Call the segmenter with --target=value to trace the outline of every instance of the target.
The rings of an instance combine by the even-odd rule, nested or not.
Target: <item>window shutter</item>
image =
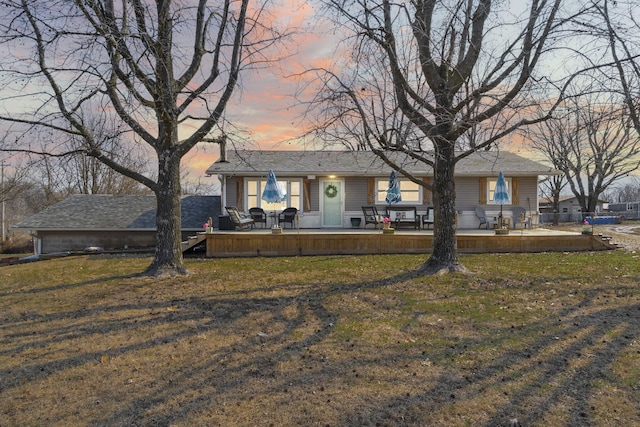
[[[487,178],[482,176],[479,180],[479,204],[484,205],[482,204],[487,204]]]
[[[375,178],[371,177],[369,179],[368,177],[367,190],[367,202],[370,206],[375,204],[376,196],[375,182]]]
[[[511,181],[512,181],[512,187],[511,191],[512,199],[512,205],[518,205],[519,203],[519,178],[515,177],[513,177]]]
[[[308,212],[312,211],[311,210],[310,193],[311,195],[311,182],[308,178],[304,178],[303,182],[304,190],[304,194],[303,211]]]
[[[236,183],[236,208],[241,212],[245,211],[244,210],[244,180],[242,177],[238,177]]]

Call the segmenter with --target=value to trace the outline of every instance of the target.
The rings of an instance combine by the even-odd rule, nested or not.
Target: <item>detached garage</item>
[[[69,251],[81,251],[88,247],[100,247],[106,250],[154,247],[156,243],[156,198],[152,195],[74,195],[21,222],[12,228],[29,230],[34,240],[34,251],[35,255]],[[182,201],[182,239],[186,240],[190,236],[203,230],[203,224],[211,217],[216,228],[221,209],[219,196],[183,196]]]

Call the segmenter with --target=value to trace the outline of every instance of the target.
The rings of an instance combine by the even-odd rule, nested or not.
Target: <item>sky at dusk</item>
[[[295,34],[289,37],[279,48],[276,54],[285,58],[277,63],[265,65],[258,69],[245,71],[234,95],[226,107],[225,118],[230,125],[225,125],[224,131],[232,137],[228,149],[240,148],[245,149],[280,150],[305,149],[297,140],[307,129],[308,123],[304,121],[303,114],[306,107],[300,104],[295,96],[300,87],[300,75],[303,71],[319,66],[329,68],[335,65],[343,36],[339,29],[334,28],[321,18],[316,0],[273,0],[278,3],[268,16],[276,24],[295,29]],[[190,180],[205,179],[205,171],[219,156],[218,144],[202,142],[186,155],[182,164]],[[532,158],[530,150],[526,149],[521,138],[516,135],[502,148]],[[186,124],[184,130],[185,137],[192,130]],[[509,10],[516,16],[523,10]]]
[[[224,130],[239,135],[227,149],[237,148],[269,150],[289,150],[306,148],[295,139],[304,133],[307,124],[302,116],[306,108],[296,100],[295,95],[298,88],[298,77],[303,71],[319,66],[331,68],[338,56],[337,50],[341,48],[341,39],[340,30],[333,27],[320,17],[318,6],[311,2],[300,0],[281,0],[282,4],[277,9],[276,20],[296,28],[298,32],[286,41],[286,45],[278,52],[287,58],[265,69],[252,70],[243,74],[241,85],[227,108],[226,117],[229,122],[247,132],[239,134],[230,128]],[[200,143],[184,160],[182,165],[188,169],[191,178],[203,177],[207,168],[220,156],[217,144]],[[523,148],[522,141],[515,137],[513,143],[508,146],[509,150],[526,156],[530,151]]]
[[[327,66],[333,59],[339,38],[329,26],[319,23],[316,6],[311,2],[295,0],[282,0],[274,18],[280,23],[296,29],[296,33],[287,39],[277,53],[285,59],[266,67],[246,71],[241,77],[241,82],[226,110],[226,120],[232,124],[226,127],[224,131],[235,135],[228,149],[236,148],[270,150],[291,150],[304,148],[298,141],[300,136],[304,133],[306,125],[302,116],[306,108],[296,98],[296,94],[299,89],[300,74],[306,70],[318,65]],[[200,143],[185,159],[183,165],[187,167],[192,178],[204,176],[205,171],[220,156],[217,144]]]

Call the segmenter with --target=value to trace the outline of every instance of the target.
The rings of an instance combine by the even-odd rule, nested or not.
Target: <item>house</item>
[[[582,209],[575,195],[561,195],[559,198],[558,222],[581,222],[583,218]],[[553,198],[543,198],[539,200],[540,213],[542,214],[542,222],[547,223],[551,223],[554,217],[553,202]],[[607,202],[603,200],[598,200],[596,207],[595,215],[600,215],[605,209]]]
[[[634,202],[612,203],[603,206],[605,210],[608,210],[609,214],[613,215],[617,215],[623,219],[632,220],[640,220],[640,201],[632,201]]]
[[[273,151],[239,150],[227,153],[207,169],[207,175],[217,175],[222,185],[222,206],[235,206],[245,212],[254,207],[261,207],[272,215],[287,207],[296,207],[299,212],[299,228],[351,227],[351,218],[363,218],[362,206],[374,205],[384,213],[386,204],[385,200],[391,168],[373,153],[366,151]],[[458,228],[476,228],[480,225],[474,209],[479,205],[483,207],[488,215],[497,216],[501,207],[493,202],[493,192],[498,174],[501,170],[506,178],[511,198],[511,204],[503,206],[505,216],[509,217],[513,206],[523,207],[530,213],[538,213],[538,176],[552,174],[556,172],[542,164],[509,152],[499,151],[481,151],[460,160],[456,167],[455,185],[457,194]],[[432,194],[423,187],[398,173],[402,197],[398,206],[416,206],[419,215],[426,214],[427,208],[432,205]],[[281,203],[267,203],[260,198],[269,170],[273,170],[282,189],[286,190],[286,200]],[[433,169],[427,165],[397,153],[396,161],[416,178],[429,182],[433,180]]]
[[[154,195],[88,195],[82,194],[72,196],[17,224],[13,228],[30,230],[34,241],[34,254],[39,255],[45,253],[80,251],[88,247],[100,247],[106,250],[155,247],[156,237],[156,199]],[[203,230],[203,224],[211,217],[216,227],[220,210],[220,196],[183,196],[182,201],[182,240]]]

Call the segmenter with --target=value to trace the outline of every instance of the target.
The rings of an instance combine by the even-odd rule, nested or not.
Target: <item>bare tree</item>
[[[29,169],[20,165],[15,165],[11,167],[9,162],[4,159],[0,159],[0,242],[6,240],[7,236],[7,229],[10,224],[9,220],[12,216],[10,212],[14,210],[9,205],[20,197],[24,192],[28,191],[31,186],[27,179],[29,173]]]
[[[489,149],[501,139],[520,127],[547,117],[532,96],[534,90],[541,90],[547,81],[542,73],[536,75],[536,70],[561,22],[559,18],[560,1],[531,1],[516,15],[507,10],[513,4],[488,0],[415,1],[395,3],[388,0],[361,1],[325,0],[338,24],[350,33],[353,51],[347,62],[340,64],[342,71],[316,70],[323,81],[323,87],[314,102],[321,110],[320,131],[334,141],[351,141],[359,134],[357,146],[371,150],[391,166],[415,182],[432,190],[435,216],[433,252],[421,269],[424,274],[465,270],[459,261],[456,247],[454,171],[457,162],[478,150]],[[392,153],[401,153],[408,158],[431,166],[435,172],[432,185],[411,176],[399,163],[394,163]]]
[[[567,185],[568,183],[564,177],[564,175],[552,175],[541,184],[541,197],[551,201],[553,212],[553,217],[552,224],[557,226],[559,224],[560,214],[560,197],[563,190]]]
[[[558,170],[562,171],[572,192],[576,197],[584,215],[594,213],[599,200],[604,192],[619,179],[636,170],[640,164],[637,154],[640,147],[640,139],[632,124],[627,109],[612,102],[610,93],[589,93],[571,99],[564,117],[546,121],[539,126],[541,130],[532,140],[532,146],[544,154]]]
[[[3,2],[2,38],[4,51],[14,54],[2,60],[3,110],[0,120],[12,123],[11,131],[16,135],[13,149],[26,149],[38,129],[42,139],[44,129],[52,134],[46,149],[51,154],[72,154],[63,149],[62,139],[81,141],[81,145],[74,150],[96,158],[114,170],[143,184],[154,192],[157,200],[157,244],[154,259],[145,273],[149,275],[186,273],[181,252],[180,161],[203,138],[214,138],[243,69],[251,64],[268,63],[268,48],[282,38],[283,34],[262,22],[267,14],[266,3],[252,3],[248,0],[199,1],[163,0],[95,0],[8,0]],[[117,116],[122,134],[129,135],[129,140],[149,147],[157,159],[157,169],[149,176],[129,167],[103,149],[84,117],[93,117],[89,112]],[[24,104],[22,111],[9,107]]]
[[[640,52],[638,48],[639,40],[637,36],[640,24],[635,18],[635,11],[637,7],[637,2],[620,0],[620,1],[592,1],[593,5],[593,20],[587,21],[584,25],[594,32],[594,38],[606,41],[607,53],[612,60],[602,65],[601,70],[604,77],[602,81],[609,83],[611,92],[620,94],[623,102],[627,105],[629,116],[636,130],[640,133],[640,65]],[[617,75],[617,79],[612,77]]]
[[[635,202],[640,201],[640,177],[636,175],[632,176],[629,176],[628,179],[621,183],[617,183],[613,185],[604,192],[603,198],[611,203],[616,203]]]

